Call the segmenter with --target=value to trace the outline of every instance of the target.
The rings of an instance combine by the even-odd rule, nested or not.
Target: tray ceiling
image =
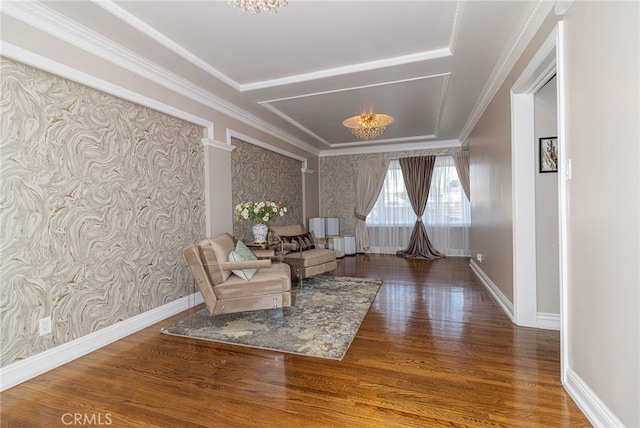
[[[315,1],[293,0],[276,14],[263,13],[255,15],[230,7],[225,1],[166,1],[49,1],[38,3],[38,14],[44,11],[79,34],[86,32],[88,39],[101,41],[97,49],[107,46],[121,50],[140,63],[178,78],[184,84],[222,100],[247,117],[263,121],[291,142],[318,152],[351,147],[386,147],[408,143],[428,147],[456,143],[464,138],[497,76],[529,32],[533,34],[532,16],[542,14],[536,1]],[[367,112],[386,113],[396,118],[379,140],[359,141],[341,124],[345,118]],[[36,7],[5,1],[4,12],[26,21]],[[21,14],[20,8],[32,8]]]

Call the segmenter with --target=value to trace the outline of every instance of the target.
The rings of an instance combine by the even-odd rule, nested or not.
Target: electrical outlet
[[[52,323],[50,315],[49,317],[43,318],[39,320],[39,332],[40,336],[47,335],[45,334],[50,334],[52,331]]]
[[[484,257],[484,255],[480,253],[478,253],[476,259],[477,257],[477,261],[481,263],[483,261]]]

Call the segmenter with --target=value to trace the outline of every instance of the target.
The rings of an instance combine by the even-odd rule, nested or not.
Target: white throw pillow
[[[237,261],[254,261],[258,259],[253,253],[243,242],[239,240],[236,245],[235,250],[230,253],[228,257],[228,261],[232,262]],[[241,270],[232,270],[232,273],[245,280],[248,281],[254,276],[258,269],[243,269]]]

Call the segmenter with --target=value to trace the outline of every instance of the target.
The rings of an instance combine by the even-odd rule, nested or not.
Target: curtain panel
[[[356,252],[363,253],[367,251],[369,247],[369,236],[366,223],[367,216],[371,211],[375,204],[385,179],[388,167],[389,161],[384,159],[372,159],[354,162],[356,197],[354,215],[356,218],[356,226],[355,230],[356,242]]]
[[[452,154],[452,158],[462,187],[467,198],[470,202],[470,185],[469,162],[469,151],[460,151]]]
[[[422,218],[427,202],[431,185],[431,180],[436,158],[435,156],[423,156],[419,157],[412,157],[399,159],[405,184],[411,205],[418,218],[414,226],[407,248],[396,253],[398,255],[409,258],[418,258],[433,259],[445,257],[444,255],[434,248],[430,241]]]

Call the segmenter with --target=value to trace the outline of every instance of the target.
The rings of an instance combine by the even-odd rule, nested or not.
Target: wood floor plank
[[[158,329],[185,317],[191,310],[166,320],[79,359],[4,392],[1,399],[1,427],[64,427],[70,414],[101,415],[103,424],[108,414],[110,426],[119,427],[432,427],[586,427],[591,425],[560,384],[559,332],[515,327],[475,278],[467,258],[449,258],[433,261],[409,260],[393,256],[361,255],[341,259],[334,275],[379,278],[385,281],[342,362],[163,335]]]

